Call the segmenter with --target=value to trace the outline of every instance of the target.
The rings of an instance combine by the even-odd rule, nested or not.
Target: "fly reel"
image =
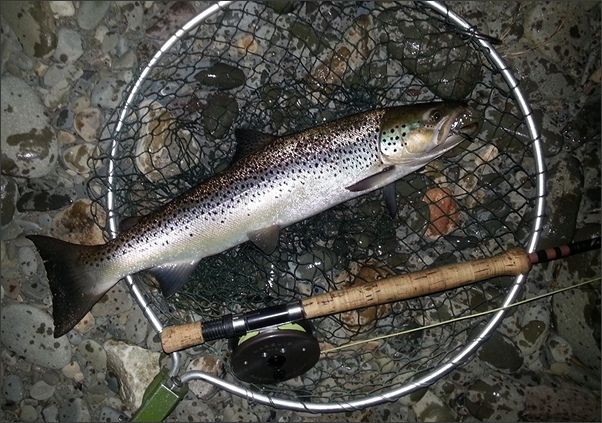
[[[310,321],[300,321],[266,328],[248,333],[238,338],[230,338],[231,358],[231,370],[237,378],[245,382],[260,384],[273,384],[297,377],[303,374],[313,367],[319,360],[320,352],[319,343],[312,334],[313,330]]]

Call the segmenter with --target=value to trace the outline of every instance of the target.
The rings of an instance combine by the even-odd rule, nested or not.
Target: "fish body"
[[[56,337],[68,332],[103,295],[123,277],[145,270],[152,272],[158,279],[163,293],[168,296],[174,293],[185,281],[202,258],[219,253],[247,241],[252,241],[265,251],[272,251],[277,245],[279,229],[319,213],[336,205],[379,188],[390,187],[394,181],[422,167],[477,131],[478,126],[469,108],[457,103],[430,103],[379,109],[346,117],[305,131],[277,138],[247,131],[239,131],[239,157],[229,169],[203,182],[147,216],[106,244],[95,246],[79,246],[43,236],[29,236],[44,259],[52,293]]]

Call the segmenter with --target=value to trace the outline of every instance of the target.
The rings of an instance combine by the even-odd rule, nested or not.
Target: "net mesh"
[[[462,33],[444,19],[412,3],[351,2],[331,4],[324,2],[240,3],[208,18],[168,49],[142,82],[117,132],[120,108],[112,115],[93,161],[95,172],[88,185],[92,201],[106,210],[108,192],[114,196],[114,213],[120,218],[145,215],[191,187],[228,167],[236,146],[235,128],[250,128],[277,135],[296,132],[345,115],[380,107],[436,100],[466,100],[481,116],[481,129],[475,140],[465,142],[426,168],[397,182],[398,212],[390,218],[378,191],[331,209],[283,230],[277,250],[268,256],[249,243],[202,260],[191,280],[168,302],[150,286],[143,288],[156,313],[165,324],[212,319],[227,313],[246,311],[281,303],[383,277],[415,271],[431,266],[490,256],[511,246],[524,245],[531,230],[535,192],[534,160],[527,127],[507,85],[470,34]],[[340,401],[401,386],[440,366],[465,346],[487,318],[483,317],[381,340],[374,340],[323,354],[317,365],[303,376],[271,386],[254,386],[269,394],[316,402]],[[314,332],[323,350],[500,306],[513,279],[500,278],[484,283],[401,302],[313,320]],[[234,378],[228,367],[229,350],[223,341],[200,347],[224,359],[227,379]]]

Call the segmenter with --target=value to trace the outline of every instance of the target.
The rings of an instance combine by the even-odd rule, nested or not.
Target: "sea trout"
[[[267,253],[276,248],[280,229],[346,201],[379,188],[384,188],[386,204],[391,209],[395,207],[395,192],[391,190],[396,180],[420,168],[478,131],[478,124],[472,112],[463,103],[433,103],[383,108],[349,116],[297,133],[276,138],[248,130],[237,130],[237,152],[231,166],[149,214],[105,244],[93,246],[76,245],[49,237],[36,235],[27,236],[35,245],[44,262],[52,294],[54,325],[54,336],[59,337],[71,330],[106,292],[125,276],[142,271],[150,271],[157,279],[164,295],[169,296],[179,289],[202,258],[219,253],[250,240]]]

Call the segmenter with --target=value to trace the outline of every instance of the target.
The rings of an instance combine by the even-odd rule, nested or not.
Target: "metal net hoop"
[[[299,131],[332,119],[376,107],[436,100],[465,100],[482,114],[483,127],[476,139],[396,184],[405,201],[394,220],[388,219],[377,193],[351,201],[284,230],[278,252],[268,256],[248,244],[204,260],[186,288],[168,303],[138,276],[126,279],[137,301],[157,331],[167,324],[210,319],[218,316],[281,303],[391,274],[420,270],[428,266],[489,256],[515,245],[534,251],[541,230],[544,194],[544,168],[538,132],[529,107],[512,73],[486,37],[439,2],[409,3],[376,3],[365,9],[353,3],[302,3],[284,14],[259,2],[219,2],[190,21],[163,45],[125,91],[124,99],[109,121],[92,163],[95,170],[87,188],[94,204],[107,214],[106,238],[115,237],[121,219],[147,214],[192,186],[227,167],[236,147],[234,128],[246,127],[279,135]],[[237,381],[227,366],[223,379],[196,372],[184,375],[182,379],[200,378],[253,401],[279,407],[320,412],[352,410],[394,399],[430,384],[466,360],[500,323],[503,310],[490,317],[467,320],[403,337],[377,341],[327,354],[305,376],[273,386],[256,386]],[[327,349],[452,317],[466,316],[478,309],[506,306],[516,298],[524,278],[505,278],[391,305],[315,320],[315,334]],[[456,207],[438,210],[453,230],[445,234],[432,225],[433,209],[427,202],[430,189],[439,189]],[[202,348],[227,360],[227,346],[220,342]]]

